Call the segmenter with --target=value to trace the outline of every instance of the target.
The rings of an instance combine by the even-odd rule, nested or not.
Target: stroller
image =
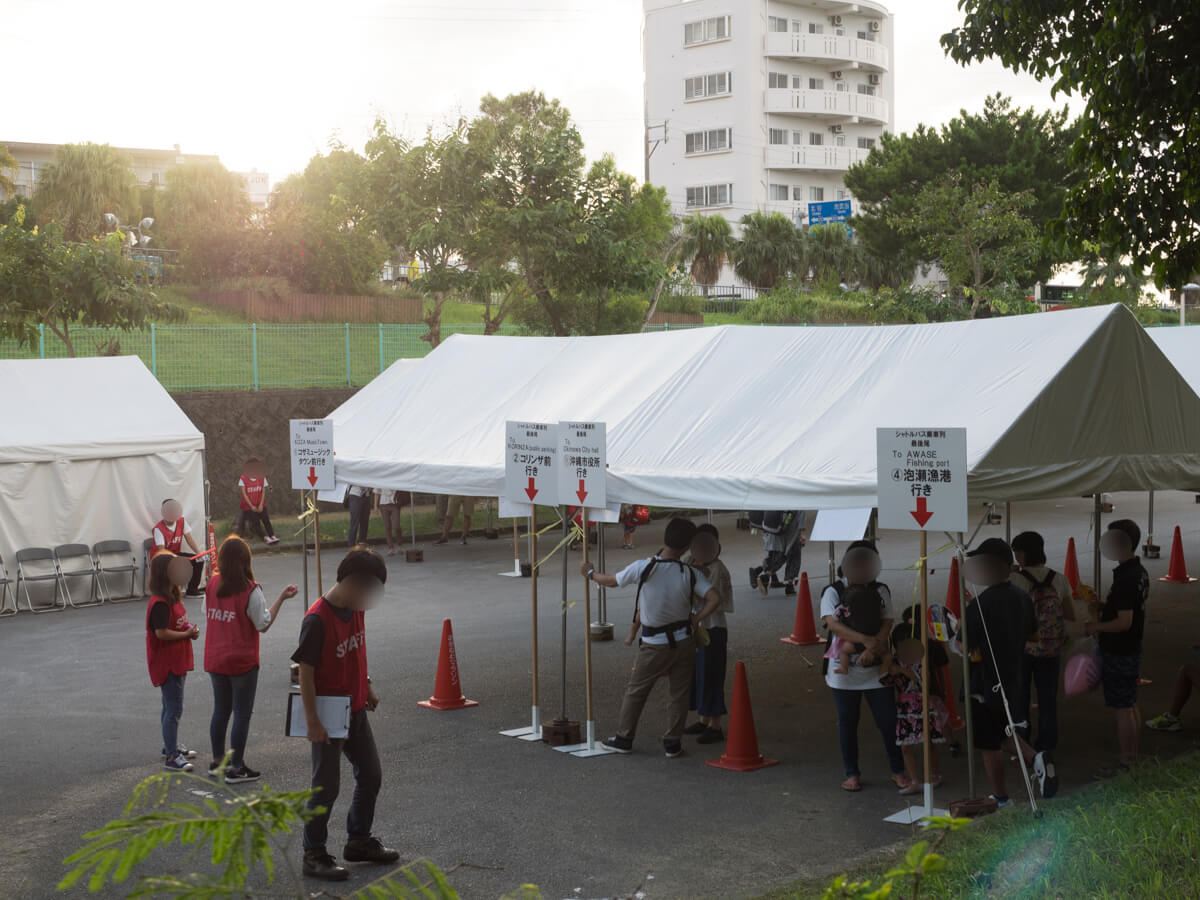
[[[801,563],[801,536],[805,523],[805,513],[798,511],[749,511],[748,516],[751,527],[762,533],[765,556],[762,566],[750,567],[749,574],[751,586],[758,589],[765,596],[770,588],[783,587],[786,595],[794,594]],[[782,566],[784,570],[783,582],[778,579],[778,571]]]

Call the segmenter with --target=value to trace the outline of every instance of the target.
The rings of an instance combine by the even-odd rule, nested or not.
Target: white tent
[[[339,482],[456,494],[497,496],[502,493],[504,420],[603,420],[608,426],[608,499],[657,505],[720,509],[859,508],[875,505],[875,427],[884,426],[967,427],[971,495],[978,499],[1016,500],[1089,494],[1101,490],[1181,488],[1200,482],[1200,401],[1126,308],[1120,305],[1050,314],[932,325],[836,328],[722,327],[653,334],[566,338],[452,336],[411,372],[385,372],[334,433]]]
[[[40,360],[0,360],[0,405],[4,423],[0,433],[0,553],[11,567],[17,549],[116,539],[128,540],[141,560],[141,544],[159,518],[160,503],[169,496],[180,500],[199,544],[205,516],[204,477],[204,438],[137,356]]]
[[[1196,391],[1200,394],[1200,327],[1164,327],[1149,328],[1147,332],[1184,378]]]

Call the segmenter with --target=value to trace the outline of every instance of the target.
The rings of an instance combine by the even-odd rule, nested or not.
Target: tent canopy
[[[1165,327],[1148,328],[1147,333],[1193,389],[1200,393],[1200,327]]]
[[[1116,305],[1053,314],[931,325],[844,328],[718,327],[664,333],[568,338],[453,336],[414,368],[386,372],[370,385],[369,404],[356,398],[334,412],[338,482],[465,495],[502,495],[504,420],[594,420],[608,423],[609,500],[712,509],[843,508],[875,505],[876,427],[967,427],[970,492],[975,499],[1019,500],[1087,494],[1102,490],[1171,488],[1200,483],[1200,400],[1124,306]]]

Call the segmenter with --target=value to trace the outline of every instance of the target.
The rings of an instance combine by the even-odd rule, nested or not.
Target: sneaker
[[[704,745],[718,743],[723,741],[724,737],[722,729],[718,728],[706,728],[699,737],[696,743]]]
[[[758,589],[763,596],[767,596],[769,591],[769,577],[765,574],[760,574],[758,578],[758,583],[757,585]]]
[[[466,545],[468,544],[468,540],[466,536],[464,536],[460,538],[460,544],[462,545]]]
[[[1012,800],[1007,796],[999,797],[993,794],[988,794],[989,798],[996,801],[998,810],[1012,806]]]
[[[762,571],[762,566],[757,567],[752,567],[749,569],[750,587],[757,589],[759,585],[758,583],[760,575]]]
[[[602,745],[618,753],[624,754],[628,754],[632,752],[633,744],[632,739],[614,735],[601,741]]]
[[[796,587],[794,581],[790,581],[785,584],[784,589],[784,594],[787,596],[792,596],[796,594]]]
[[[193,765],[182,754],[171,757],[167,757],[164,761],[164,766],[168,769],[176,771],[187,772],[193,771]]]
[[[435,545],[439,545],[448,543],[448,537],[440,537],[433,542]]]
[[[350,876],[349,871],[344,867],[338,865],[332,856],[323,850],[310,850],[304,852],[303,863],[303,876],[329,881],[346,881]]]
[[[216,778],[221,766],[221,760],[216,762],[211,762],[208,767],[207,772],[207,776],[210,778]]]
[[[1168,712],[1160,715],[1152,719],[1146,721],[1146,726],[1153,730],[1172,732],[1177,732],[1182,730],[1182,726],[1180,720]]]
[[[664,739],[663,745],[665,756],[669,758],[676,758],[683,754],[682,742],[678,740]]]
[[[165,749],[161,751],[162,755],[166,757],[169,755],[176,756],[180,756],[187,759],[195,759],[197,755],[196,750],[191,750],[180,745],[176,750],[174,754],[168,754]]]
[[[261,777],[261,773],[251,769],[243,763],[241,766],[231,766],[225,771],[224,778],[225,783],[230,784],[236,784],[250,782],[256,780]]]
[[[280,539],[276,536],[269,536],[264,539],[266,544],[272,545],[278,543]]]
[[[387,864],[397,862],[401,856],[397,850],[385,847],[379,839],[373,836],[364,838],[360,837],[349,838],[343,850],[343,858],[349,862],[364,862],[380,864]]]
[[[1052,758],[1046,751],[1036,753],[1033,762],[1033,773],[1038,782],[1040,792],[1043,798],[1048,799],[1054,797],[1058,791],[1059,781]]]
[[[683,734],[693,736],[702,735],[707,730],[707,726],[704,723],[697,721],[683,730]]]

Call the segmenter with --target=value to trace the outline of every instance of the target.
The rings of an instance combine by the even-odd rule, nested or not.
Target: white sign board
[[[606,425],[601,422],[559,422],[560,463],[558,477],[558,493],[563,502],[590,508],[602,508],[606,506]]]
[[[299,419],[290,421],[291,451],[291,481],[293,490],[330,490],[335,487],[333,433],[333,421],[329,419]]]
[[[856,508],[852,509],[818,510],[809,538],[810,543],[825,542],[854,541],[864,539],[870,520],[872,508]]]
[[[877,428],[877,464],[878,524],[880,528],[904,530],[930,530],[956,532],[968,530],[967,511],[967,461],[965,428],[910,428]]]
[[[506,425],[505,448],[505,499],[515,503],[554,506],[559,504],[558,489],[559,447],[558,438],[559,426],[553,423],[520,422],[508,421]]]

